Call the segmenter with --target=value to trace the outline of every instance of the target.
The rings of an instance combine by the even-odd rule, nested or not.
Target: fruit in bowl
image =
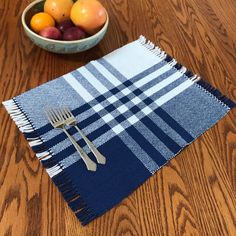
[[[71,27],[66,30],[65,31],[63,35],[63,40],[68,40],[68,41],[72,40],[76,40],[85,38],[86,36],[85,32],[78,27]]]
[[[65,20],[61,22],[60,22],[57,27],[60,31],[64,33],[66,30],[74,26],[71,20]]]
[[[47,27],[45,28],[39,32],[39,35],[46,38],[51,39],[59,40],[62,39],[62,34],[61,32],[58,28],[54,27]]]
[[[53,18],[49,14],[42,12],[35,14],[31,19],[30,23],[31,29],[37,33],[38,33],[42,30],[47,27],[54,26],[55,24],[55,22]]]
[[[45,12],[52,16],[58,23],[63,21],[66,20],[70,19],[70,12],[72,7],[74,3],[72,0],[46,0],[44,6],[44,12]]]
[[[76,24],[72,21],[71,16],[72,7],[77,3],[86,1],[92,3],[97,4],[99,0],[80,0],[74,1],[69,13],[66,14],[64,10],[63,5],[57,5],[58,9],[60,9],[63,17],[56,17],[53,13],[49,14],[49,11],[45,12],[46,6],[47,1],[52,3],[63,1],[68,1],[68,7],[69,5],[69,0],[35,0],[24,9],[21,19],[24,30],[27,36],[38,46],[49,51],[57,53],[75,53],[87,50],[99,43],[102,39],[107,31],[109,20],[106,10],[102,6],[100,2],[101,9],[105,12],[105,21],[100,21],[99,26],[94,27],[93,33],[85,27]],[[80,11],[77,11],[77,16],[80,15]],[[99,21],[94,21],[95,26]],[[96,13],[99,14],[99,8]]]
[[[92,34],[96,33],[106,21],[106,11],[105,9],[99,1],[95,0],[77,0],[73,5],[71,9],[70,16],[71,19],[75,25],[80,27],[86,31],[87,33]]]

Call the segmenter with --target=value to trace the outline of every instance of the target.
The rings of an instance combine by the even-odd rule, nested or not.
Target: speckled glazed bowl
[[[107,13],[107,19],[104,25],[101,29],[100,31],[93,35],[84,39],[79,40],[67,41],[53,40],[42,37],[34,32],[30,29],[30,21],[32,17],[35,13],[42,12],[45,0],[36,0],[27,6],[23,12],[21,19],[24,30],[26,34],[31,40],[33,43],[42,48],[48,51],[56,53],[65,54],[70,54],[85,51],[93,47],[99,43],[103,38],[107,30],[109,22],[109,18]]]

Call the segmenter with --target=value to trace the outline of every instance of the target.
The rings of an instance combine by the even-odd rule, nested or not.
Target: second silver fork
[[[75,117],[70,110],[66,107],[62,108],[61,107],[60,111],[64,119],[66,124],[72,126],[74,126],[76,128],[80,135],[86,143],[94,155],[96,159],[99,164],[104,164],[106,163],[106,159],[97,149],[94,145],[86,136],[83,132],[77,125],[77,121]]]

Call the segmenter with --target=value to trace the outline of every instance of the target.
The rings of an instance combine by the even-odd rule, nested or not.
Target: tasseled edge
[[[138,40],[141,44],[156,55],[161,59],[164,60],[171,66],[180,72],[189,79],[193,82],[201,89],[216,100],[223,106],[227,108],[229,110],[234,107],[236,106],[236,103],[222,94],[220,91],[213,87],[205,81],[203,80],[198,76],[179,63],[172,57],[166,53],[164,51],[149,40],[148,40],[143,36],[141,35]]]
[[[45,147],[43,139],[37,134],[36,129],[25,112],[24,111],[19,103],[13,97],[13,99],[3,102],[3,104],[8,112],[10,116],[14,121],[19,129],[24,135],[32,149],[36,154],[36,155],[40,161],[50,159],[53,155],[51,151],[51,150],[46,147]]]
[[[70,177],[67,175],[66,171],[57,175],[52,178],[53,181],[57,186],[64,198],[68,203],[69,206],[75,214],[77,218],[78,218],[82,225],[85,225],[92,221],[92,220],[98,216],[98,215],[94,213],[92,209],[88,206],[85,199],[81,196],[80,192],[77,188],[71,181]]]

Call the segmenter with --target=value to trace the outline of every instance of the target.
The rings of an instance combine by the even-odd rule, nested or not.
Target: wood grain
[[[221,236],[236,235],[236,110],[231,111],[226,117],[187,148],[131,195],[107,213],[87,226],[83,228],[68,207],[56,188],[52,183],[26,142],[1,105],[0,110],[0,215],[0,235],[9,236],[47,236],[119,236],[194,235]],[[111,21],[107,35],[100,44],[88,52],[75,55],[55,55],[42,50],[33,45],[24,35],[20,21],[20,14],[30,1],[10,0],[0,0],[0,30],[0,101],[6,100],[27,90],[33,88],[103,55],[137,38],[141,33],[175,57],[182,63],[217,87],[231,98],[236,100],[236,16],[236,0],[112,0],[102,0],[109,13]]]

